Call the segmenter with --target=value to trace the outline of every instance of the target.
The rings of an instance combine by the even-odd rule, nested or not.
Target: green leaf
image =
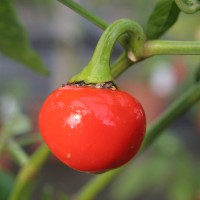
[[[7,200],[10,192],[12,188],[14,183],[14,179],[10,174],[5,171],[4,172],[1,168],[0,171],[0,200]]]
[[[195,82],[196,82],[200,81],[200,64],[197,68],[195,75]]]
[[[175,0],[159,0],[156,5],[148,21],[147,26],[147,38],[150,39],[156,39],[158,38],[168,30],[176,21],[179,15],[180,11],[180,9],[179,9],[174,1]]]
[[[178,138],[174,137],[174,132],[167,132],[160,137],[152,146],[150,154],[144,155],[146,156],[140,159],[141,160],[134,161],[124,170],[112,186],[110,191],[111,199],[120,200],[130,200],[135,198],[139,195],[150,190],[150,191],[157,192],[164,189],[167,193],[164,195],[169,195],[171,200],[179,200],[173,197],[181,191],[177,189],[180,182],[177,182],[174,186],[176,186],[175,190],[171,191],[172,187],[170,186],[179,178],[176,173],[184,178],[179,181],[184,181],[184,185],[180,185],[185,189],[186,185],[185,183],[188,177],[191,173],[189,175],[189,172],[194,170],[188,162],[188,158],[185,152],[184,147],[181,142]],[[187,197],[191,197],[192,192],[190,187],[187,191],[183,192]],[[193,182],[191,185],[189,181],[188,185],[193,187]],[[188,176],[184,177],[185,172],[187,172]],[[190,178],[191,182],[192,180],[194,176]],[[187,200],[185,198],[181,200]],[[170,187],[170,192],[168,189]],[[182,168],[182,170],[178,169]],[[181,165],[184,164],[184,166]]]
[[[42,192],[42,196],[41,199],[44,200],[53,200],[54,198],[53,193],[54,195],[54,190],[53,186],[49,185],[45,185]]]
[[[10,1],[11,0],[1,0],[0,3],[0,52],[10,58],[20,62],[29,68],[33,70],[42,75],[47,75],[49,71],[48,71],[43,62],[39,56],[30,46],[27,35],[23,27],[20,23],[18,19],[14,9]]]
[[[182,158],[177,159],[176,170],[176,178],[173,179],[175,180],[172,180],[170,185],[168,197],[169,200],[185,200],[194,199],[195,194],[196,190],[195,190],[197,185],[196,176],[197,173],[198,175],[198,170],[195,171],[195,168],[191,162],[191,159],[187,159],[189,158],[183,156]]]
[[[130,200],[135,198],[140,194],[145,191],[145,192],[150,188],[155,190],[153,191],[159,190],[163,187],[163,183],[165,183],[167,178],[165,175],[169,169],[169,167],[165,161],[161,158],[156,157],[152,158],[152,156],[150,159],[137,163],[136,163],[125,171],[123,173],[113,185],[110,192],[111,198],[112,199],[119,200],[123,199],[124,200]]]

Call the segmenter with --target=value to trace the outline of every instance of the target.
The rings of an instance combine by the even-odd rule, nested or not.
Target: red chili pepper
[[[40,130],[44,139],[51,150],[62,162],[74,169],[92,173],[97,173],[106,171],[120,166],[126,163],[136,154],[140,147],[143,139],[146,127],[146,123],[145,114],[141,105],[137,100],[124,91],[108,89],[99,89],[88,87],[80,87],[71,85],[67,85],[52,92],[45,102],[40,112],[39,121]]]

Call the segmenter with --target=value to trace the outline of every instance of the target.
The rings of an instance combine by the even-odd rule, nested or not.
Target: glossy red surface
[[[146,125],[146,121],[144,112],[140,103],[127,93],[119,90],[115,91],[107,89],[84,88],[72,86],[64,86],[51,93],[44,103],[40,111],[39,122],[40,130],[45,141],[53,153],[64,163],[74,169],[87,172],[96,173],[119,167],[127,162],[136,154],[140,147],[144,136]]]

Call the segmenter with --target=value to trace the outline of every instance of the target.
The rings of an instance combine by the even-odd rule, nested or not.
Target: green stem
[[[29,157],[25,152],[19,145],[19,144],[14,141],[13,139],[9,139],[7,146],[8,149],[12,156],[13,156],[20,166],[24,166],[28,163],[29,159]]]
[[[140,152],[144,150],[149,147],[152,142],[161,134],[163,130],[175,121],[178,117],[182,115],[187,111],[200,100],[200,83],[199,83],[191,87],[183,96],[182,96],[174,103],[168,108],[168,110],[163,113],[147,131],[144,143]],[[94,178],[77,193],[76,200],[91,200],[95,198],[116,176],[122,171],[123,167],[118,169],[110,171],[105,174],[99,175]],[[102,183],[104,184],[102,187]]]
[[[93,13],[80,5],[72,0],[57,0],[74,11],[89,21],[97,26],[103,30],[105,30],[109,25],[109,23],[108,23],[102,19],[97,16]],[[119,41],[122,46],[125,46],[125,43],[126,37],[122,37],[118,39],[120,40]]]
[[[200,42],[198,41],[176,41],[158,40],[151,40],[146,42],[145,41],[143,56],[146,57],[152,56],[155,55],[168,55],[172,54],[187,55],[199,55],[200,53]]]
[[[159,116],[156,122],[147,130],[147,134],[143,143],[142,148],[143,149],[144,149],[150,145],[160,134],[167,126],[171,124],[177,119],[185,113],[193,106],[198,102],[200,101],[200,83],[193,85],[190,89],[175,101],[163,114]]]
[[[82,188],[84,189],[80,191],[81,192],[76,194],[73,199],[80,200],[89,200],[94,199],[94,198],[99,192],[100,191],[104,189],[106,185],[108,185],[113,179],[121,170],[121,168],[118,168],[118,169],[110,171],[103,174],[96,176],[98,177],[93,179],[87,183],[86,187]]]
[[[122,34],[127,33],[129,36],[129,40],[126,45],[127,46],[127,50],[132,52],[133,55],[134,53],[135,60],[139,59],[142,55],[143,51],[143,45],[145,40],[145,36],[143,32],[143,30],[140,25],[133,21],[128,19],[120,19],[109,25],[102,35],[97,45],[93,55],[88,65],[78,74],[68,81],[71,83],[76,82],[83,81],[86,83],[102,83],[106,82],[113,81],[113,78],[111,74],[110,65],[110,59],[113,47],[117,40]]]
[[[177,5],[181,11],[188,14],[192,14],[200,10],[200,1],[198,0],[175,0],[175,1]]]
[[[77,13],[92,23],[96,25],[100,28],[104,30],[106,29],[109,24],[105,21],[100,18],[93,13],[81,6],[77,3],[71,0],[57,0],[60,2],[70,8]]]
[[[10,196],[9,200],[21,200],[23,196],[23,194],[26,190],[27,187],[28,189],[29,183],[30,183],[33,181],[35,176],[36,176],[40,169],[46,161],[48,157],[49,153],[49,149],[48,148],[44,143],[31,157],[28,163],[22,168],[21,169],[15,181],[15,184]]]
[[[1,132],[0,133],[0,155],[1,155],[6,147],[7,143],[8,140],[12,137],[12,133],[10,125],[9,125],[6,123],[5,123],[2,128]]]
[[[42,138],[40,134],[41,133],[36,133],[32,134],[26,135],[18,139],[16,139],[16,142],[21,146],[25,146],[40,142],[42,142]]]
[[[125,52],[123,53],[122,53],[116,61],[112,64],[111,68],[111,72],[114,78],[116,78],[120,76],[126,69],[132,65],[133,65],[132,61],[128,58]]]

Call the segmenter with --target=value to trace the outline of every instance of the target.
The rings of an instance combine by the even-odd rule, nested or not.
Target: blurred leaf
[[[196,177],[196,173],[198,173],[198,171],[195,171],[194,168],[189,160],[185,157],[183,157],[181,161],[182,162],[177,163],[176,170],[176,176],[170,185],[169,196],[168,200],[190,200],[194,199],[195,194],[197,185]]]
[[[43,189],[42,196],[41,200],[54,200],[54,195],[53,197],[54,190],[53,186],[49,185],[45,185]]]
[[[23,195],[20,196],[20,200],[29,200],[30,199],[30,195],[32,194],[36,184],[35,183],[34,181],[30,180],[29,180],[26,185],[26,189],[24,190]]]
[[[10,0],[1,0],[0,3],[0,52],[9,57],[22,63],[31,69],[42,75],[47,75],[48,71],[43,62],[37,53],[32,49],[31,49],[30,45],[28,41],[27,35],[24,29],[20,23],[13,7],[11,4]]]
[[[161,190],[166,191],[165,195],[169,195],[169,200],[189,200],[192,195],[194,195],[195,180],[195,173],[199,172],[193,168],[195,167],[191,164],[190,158],[181,142],[178,138],[174,137],[174,133],[170,132],[165,132],[159,139],[155,141],[151,148],[151,152],[145,157],[140,157],[140,160],[134,162],[130,164],[118,178],[115,182],[111,188],[111,199],[122,200],[131,200],[141,194],[150,189],[155,192]],[[182,199],[181,197],[185,195]]]
[[[118,200],[131,200],[146,190],[150,188],[155,188],[153,189],[159,190],[163,185],[166,181],[164,178],[169,166],[164,162],[163,163],[163,159],[154,158],[150,158],[144,162],[142,162],[131,167],[123,173],[123,175],[119,177],[117,181],[113,186],[111,193],[113,199]]]
[[[8,173],[7,172],[2,170],[1,168],[0,170],[0,200],[7,200],[11,190],[14,182],[14,178]]]
[[[176,21],[179,15],[180,11],[180,9],[179,9],[174,1],[175,0],[159,0],[156,5],[152,13],[149,18],[147,25],[147,38],[150,39],[156,39],[158,38],[168,30]]]
[[[59,200],[70,200],[70,198],[64,194],[62,194],[59,196]]]
[[[0,99],[0,113],[2,117],[2,122],[4,123],[4,127],[6,131],[3,131],[7,134],[11,136],[12,135],[23,134],[28,132],[31,128],[31,122],[29,118],[24,114],[21,111],[21,109],[19,103],[15,97],[16,96],[10,95],[2,95],[2,97]]]
[[[28,117],[21,113],[18,113],[14,115],[8,124],[8,126],[10,126],[11,127],[10,132],[11,130],[12,134],[17,135],[28,133],[29,130],[30,132],[31,127],[31,123]]]
[[[200,65],[199,65],[196,71],[195,78],[195,82],[196,82],[200,81]]]

